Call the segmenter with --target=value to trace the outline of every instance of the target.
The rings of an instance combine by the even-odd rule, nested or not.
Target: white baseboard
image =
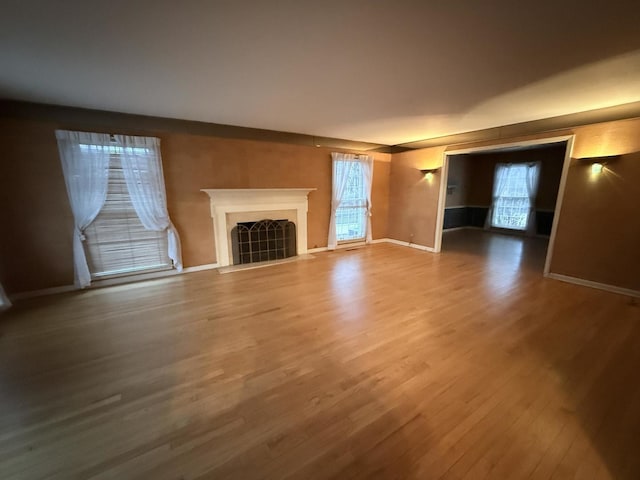
[[[206,270],[215,269],[219,267],[219,263],[213,263],[211,264],[207,264],[190,267],[183,268],[182,272],[175,272],[178,273],[189,273],[193,272]]]
[[[218,263],[213,263],[184,268],[180,272],[176,270],[169,270],[110,278],[95,281],[86,289],[92,289],[143,281],[169,277],[182,274],[212,269],[218,268]],[[18,293],[11,295],[11,300],[19,300],[43,296],[70,292],[79,290],[73,285],[67,285],[56,287]]]
[[[640,291],[633,290],[615,286],[592,281],[569,276],[563,275],[561,274],[549,273],[545,276],[549,278],[586,287],[594,288],[618,294],[640,298]]]
[[[336,250],[345,249],[364,246],[367,245],[365,241],[359,241],[357,242],[351,242],[339,244],[337,245]],[[328,247],[317,247],[319,248],[308,249],[306,253],[318,253],[322,252],[329,251]],[[371,243],[378,243],[375,240]]]
[[[371,241],[371,244],[388,243],[409,247],[425,251],[434,252],[436,251],[431,247],[421,245],[408,242],[401,241],[389,238],[379,238]],[[355,242],[351,243],[341,244],[337,246],[336,250],[356,247],[367,246],[366,242]],[[309,249],[307,253],[318,253],[328,251],[328,247],[318,247],[320,248]]]
[[[435,253],[435,249],[432,247],[425,246],[418,244],[407,242],[389,238],[384,238],[383,241],[394,244],[413,248],[424,251]]]
[[[70,292],[78,289],[73,285],[66,285],[64,286],[52,287],[48,288],[30,291],[17,293],[10,295],[10,300],[13,301],[31,298],[40,296],[51,295]]]

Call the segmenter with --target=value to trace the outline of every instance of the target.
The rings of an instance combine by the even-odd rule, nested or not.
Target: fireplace
[[[296,243],[295,224],[287,220],[277,220],[266,219],[255,222],[241,222],[231,229],[231,234],[233,261],[234,265],[285,259],[296,255]]]
[[[287,255],[301,255],[307,253],[307,228],[308,194],[315,189],[309,188],[283,188],[281,189],[202,189],[210,198],[210,209],[213,225],[216,259],[218,265],[222,267],[238,263],[234,257],[233,244],[234,229],[240,224],[253,224],[270,219],[285,219],[293,225],[289,227],[294,243],[287,248]],[[265,258],[265,253],[257,254],[257,258]]]

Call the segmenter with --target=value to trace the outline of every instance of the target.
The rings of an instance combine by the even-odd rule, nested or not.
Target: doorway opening
[[[547,275],[553,252],[553,247],[574,136],[565,136],[515,143],[449,151],[444,154],[439,203],[439,217],[435,240],[436,251],[461,251],[503,259],[512,258],[514,267],[525,261],[535,270]]]

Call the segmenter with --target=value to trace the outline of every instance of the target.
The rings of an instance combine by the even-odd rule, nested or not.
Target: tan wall
[[[435,173],[433,178],[430,182],[421,174],[420,169],[436,168],[442,166],[442,159],[445,147],[435,147],[427,149],[410,151],[392,155],[390,178],[389,229],[389,236],[395,239],[433,247],[436,225],[437,209],[441,176],[440,169]]]
[[[620,122],[584,127],[578,130],[567,180],[551,267],[552,272],[640,291],[640,217],[638,210],[640,203],[640,119],[631,121]],[[622,155],[619,159],[611,162],[602,174],[595,178],[590,175],[590,163],[575,159],[601,155]]]
[[[536,208],[540,210],[554,210],[558,192],[566,149],[564,145],[545,148],[538,148],[531,150],[468,155],[468,174],[472,180],[469,184],[467,199],[467,204],[475,206],[487,206],[491,205],[495,166],[499,163],[524,163],[541,161],[541,170],[538,193],[536,199]]]
[[[573,159],[591,156],[623,155],[620,159],[609,166],[609,171],[592,183],[589,177],[587,169],[582,161],[572,160],[567,179],[567,184],[559,220],[551,266],[551,272],[640,291],[640,223],[637,212],[640,197],[640,119],[629,119],[516,138],[505,138],[465,145],[465,148],[575,134]],[[412,233],[414,242],[433,247],[438,196],[435,187],[439,179],[429,186],[422,180],[417,168],[441,166],[444,149],[455,150],[461,146],[452,145],[435,147],[392,155],[391,174],[389,237],[408,242]]]
[[[64,184],[54,132],[56,128],[150,135],[160,137],[169,213],[181,236],[184,266],[188,267],[216,262],[208,195],[200,192],[200,188],[282,188],[309,187],[319,189],[309,195],[308,231],[308,248],[326,247],[330,209],[331,183],[331,151],[342,151],[337,149],[250,140],[234,139],[167,131],[140,131],[109,129],[63,121],[8,119],[0,119],[0,131],[3,147],[0,175],[3,199],[0,209],[3,233],[0,243],[0,279],[9,293],[28,291],[73,284],[73,272],[71,234],[73,222]],[[390,154],[375,153],[372,199],[373,238],[387,237]]]
[[[469,205],[468,199],[470,184],[471,186],[470,177],[469,160],[467,155],[451,155],[449,159],[447,184],[448,186],[445,204],[446,207],[457,207]]]

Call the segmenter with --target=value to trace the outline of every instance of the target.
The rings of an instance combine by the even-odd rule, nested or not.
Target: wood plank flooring
[[[542,278],[545,241],[465,231],[446,234],[443,253],[438,255],[388,244],[317,254],[315,259],[223,275],[208,270],[160,280],[24,301],[0,318],[0,479],[321,479],[403,478],[428,479],[640,479],[640,306],[631,298]]]

